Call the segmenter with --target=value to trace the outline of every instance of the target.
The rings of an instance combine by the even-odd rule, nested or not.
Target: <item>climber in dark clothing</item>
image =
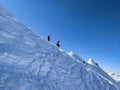
[[[59,39],[56,43],[56,46],[59,47],[60,47],[60,41]]]
[[[49,42],[50,40],[50,36],[49,34],[47,39],[48,39]]]

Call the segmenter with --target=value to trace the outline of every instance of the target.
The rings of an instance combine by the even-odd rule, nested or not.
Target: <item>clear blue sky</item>
[[[92,57],[96,62],[100,64],[100,66],[106,70],[113,71],[119,71],[120,73],[120,1],[118,0],[0,0],[0,3],[8,9],[13,14],[23,23],[29,27],[31,27],[34,32],[45,37],[46,38],[48,34],[51,34],[51,39],[54,44],[57,40],[61,40],[61,48],[67,52],[67,51],[71,51],[71,50],[79,54],[82,58],[86,60],[90,57]]]

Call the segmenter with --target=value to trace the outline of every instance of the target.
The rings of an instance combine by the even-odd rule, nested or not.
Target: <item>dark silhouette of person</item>
[[[48,35],[48,39],[47,37],[48,41],[50,41],[51,37],[50,39],[50,35]]]
[[[59,39],[56,43],[56,46],[59,47],[60,47],[60,41]]]

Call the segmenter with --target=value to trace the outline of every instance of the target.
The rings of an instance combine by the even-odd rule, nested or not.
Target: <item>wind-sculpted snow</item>
[[[119,83],[120,83],[120,73],[118,72],[116,73],[112,72],[108,72],[108,76],[109,74],[113,79]]]
[[[50,42],[33,33],[32,32],[31,30],[22,24],[12,15],[5,9],[0,5],[0,90],[120,90],[119,87],[112,78],[108,77],[106,73],[99,68],[99,66],[93,66],[83,60],[77,55],[76,54],[72,55],[66,53],[58,48]]]

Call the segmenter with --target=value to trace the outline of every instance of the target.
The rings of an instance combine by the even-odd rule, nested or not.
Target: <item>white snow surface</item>
[[[120,90],[120,88],[117,82],[113,79],[98,66],[86,62],[76,54],[72,53],[66,53],[62,50],[58,48],[50,42],[49,42],[45,39],[38,36],[32,32],[29,28],[25,26],[20,22],[11,14],[5,9],[4,9],[2,5],[0,5],[0,90]]]
[[[108,76],[109,75],[115,80],[118,82],[120,82],[120,72],[114,72],[116,73],[112,72],[108,72]]]
[[[87,62],[92,65],[94,66],[98,66],[98,64],[92,59],[94,58],[89,58],[89,60]]]

